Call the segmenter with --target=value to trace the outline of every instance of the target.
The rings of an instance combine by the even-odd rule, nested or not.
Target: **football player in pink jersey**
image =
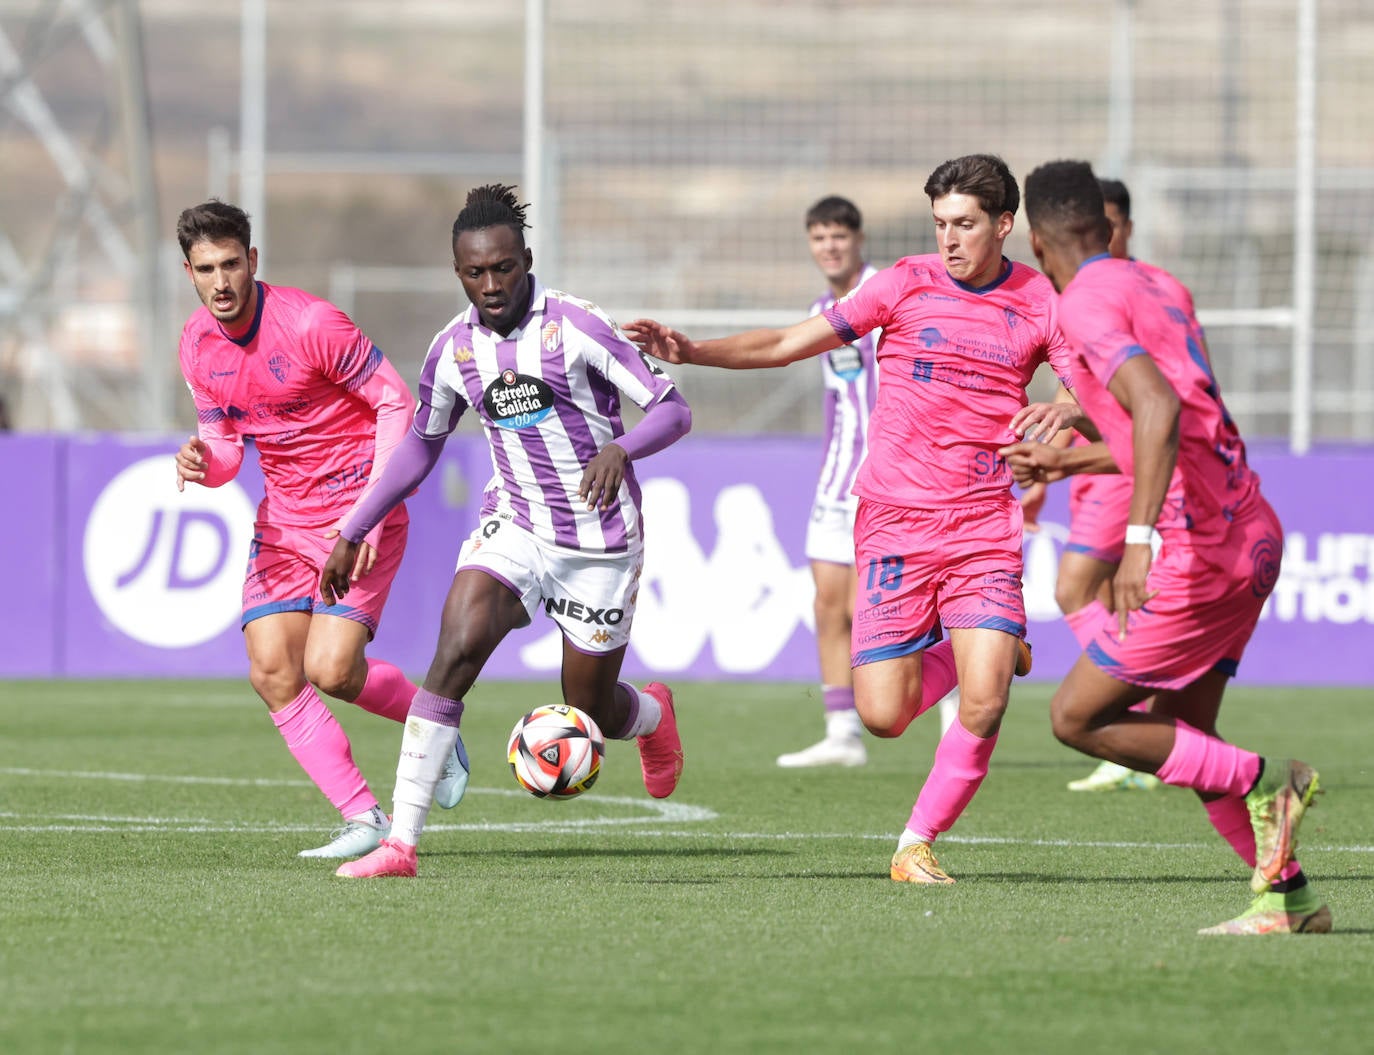
[[[1021,483],[1118,468],[1134,480],[1123,554],[1113,581],[1112,610],[1098,600],[1067,617],[1084,651],[1054,695],[1050,709],[1055,736],[1086,754],[1157,775],[1164,783],[1195,790],[1216,829],[1252,870],[1250,885],[1256,897],[1240,917],[1201,931],[1208,934],[1316,933],[1331,930],[1331,916],[1293,856],[1299,825],[1318,788],[1318,774],[1302,761],[1262,757],[1222,740],[1215,727],[1222,698],[1278,576],[1283,544],[1282,528],[1246,460],[1244,445],[1223,404],[1188,290],[1165,271],[1136,261],[1111,257],[1101,190],[1087,162],[1057,161],[1037,168],[1026,181],[1032,251],[1060,294],[1059,324],[1075,351],[1075,396],[1102,442],[1063,450],[1036,442],[1011,445],[1003,451]],[[1035,425],[1044,404],[1018,412],[1013,428]],[[1132,706],[1153,695],[1150,712],[1133,712]]]
[[[1070,535],[1059,562],[1055,598],[1065,616],[1078,611],[1099,597],[1111,608],[1111,579],[1121,558],[1133,481],[1121,473],[1082,473],[1070,477]],[[1110,761],[1102,761],[1089,775],[1068,783],[1070,792],[1098,792],[1122,790],[1155,790],[1161,783],[1153,774],[1137,772]],[[1099,179],[1111,232],[1108,252],[1115,258],[1129,259],[1129,240],[1133,231],[1128,188],[1119,180]],[[1026,510],[1028,530],[1032,529],[1045,496],[1046,484],[1034,483],[1022,493],[1022,506]],[[1092,442],[1074,429],[1065,429],[1048,440],[1058,446],[1083,445]],[[1061,387],[1056,398],[1068,401],[1073,398]],[[1148,701],[1141,702],[1135,709],[1148,710]]]
[[[563,635],[562,690],[565,703],[587,712],[609,739],[637,741],[646,791],[658,799],[673,793],[683,769],[683,755],[671,690],[657,681],[638,689],[619,680],[638,598],[644,539],[634,462],[668,446],[690,430],[691,412],[670,378],[648,361],[597,306],[540,284],[532,272],[533,254],[525,244],[526,211],[511,187],[495,184],[472,189],[452,228],[453,267],[471,304],[437,333],[422,368],[417,406],[395,456],[371,493],[350,514],[320,576],[320,591],[328,601],[351,593],[361,542],[434,466],[449,434],[469,408],[480,419],[490,447],[493,469],[477,526],[463,544],[442,615],[438,648],[405,725],[397,771],[392,834],[367,856],[341,866],[335,874],[346,878],[413,877],[417,872],[417,848],[447,755],[462,742],[459,730],[465,697],[491,653],[511,631],[528,625],[541,608]],[[620,416],[622,397],[633,401],[645,416],[627,431]]]
[[[895,737],[957,685],[961,694],[958,715],[943,737],[890,864],[892,880],[925,884],[953,883],[933,854],[932,843],[958,819],[985,778],[1014,675],[1030,671],[1022,587],[1022,512],[1010,489],[1012,476],[1002,455],[1013,415],[1027,404],[1025,389],[1038,365],[1047,361],[1067,380],[1070,360],[1056,323],[1053,289],[1041,274],[1002,255],[1019,201],[1019,187],[1004,161],[992,155],[969,155],[940,164],[926,181],[939,253],[905,258],[874,276],[821,314],[783,329],[763,329],[699,343],[652,320],[638,320],[626,329],[645,350],[668,361],[736,368],[774,367],[819,355],[881,328],[877,354],[881,379],[868,435],[868,453],[853,488],[860,499],[855,528],[858,586],[851,647],[856,707],[867,729],[879,737]]]
[[[383,465],[409,422],[410,393],[392,365],[339,309],[305,292],[256,280],[257,259],[248,216],[238,207],[215,200],[184,210],[176,228],[187,271],[203,304],[184,325],[179,354],[181,368],[195,403],[199,430],[176,453],[179,491],[189,482],[215,488],[235,478],[243,457],[245,437],[255,442],[266,490],[258,510],[243,593],[242,624],[252,683],[297,761],[345,821],[327,844],[300,852],[303,857],[349,857],[374,849],[389,831],[390,823],[353,761],[347,735],[318,693],[322,692],[398,722],[404,720],[416,688],[394,664],[364,656],[404,552],[409,518],[402,507],[370,536],[357,557],[358,588],[348,604],[322,605],[314,594],[319,572],[332,547],[337,525]],[[442,802],[456,806],[467,783],[466,761],[456,751],[447,759]]]

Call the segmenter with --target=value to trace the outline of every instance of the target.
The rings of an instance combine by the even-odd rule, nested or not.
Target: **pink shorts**
[[[363,623],[375,635],[386,600],[404,554],[409,522],[403,506],[389,515],[379,543],[377,561],[371,571],[355,582],[340,603],[326,607],[319,593],[320,573],[337,540],[323,538],[325,527],[305,528],[256,522],[243,591],[241,626],[261,617],[284,612],[304,612],[333,615]]]
[[[1120,640],[1118,618],[1097,601],[1065,618],[1092,663],[1114,678],[1133,685],[1162,689],[1182,689],[1213,669],[1233,676],[1279,574],[1284,537],[1277,517],[1264,499],[1257,496],[1256,502],[1229,524],[1224,539],[1205,545],[1192,544],[1187,532],[1167,532],[1147,579],[1148,589],[1159,592],[1142,609],[1131,614],[1125,639]]]
[[[1119,563],[1123,553],[1125,529],[1128,521],[1133,488],[1133,477],[1120,474],[1079,474],[1070,478],[1070,532],[1066,550],[1112,564]]]
[[[858,586],[852,635],[851,663],[856,666],[919,652],[941,638],[941,628],[989,628],[1024,637],[1025,615],[1022,588],[1022,514],[1020,504],[1008,494],[1005,499],[967,507],[922,509],[888,506],[861,497],[855,527]]]

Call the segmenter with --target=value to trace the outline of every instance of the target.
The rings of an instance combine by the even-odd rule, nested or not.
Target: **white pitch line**
[[[426,832],[458,832],[576,834],[608,828],[627,828],[621,834],[653,838],[709,839],[744,841],[837,840],[845,839],[895,841],[897,833],[743,832],[634,828],[630,826],[654,823],[698,823],[718,819],[718,814],[709,808],[670,801],[588,793],[578,798],[581,805],[599,804],[649,810],[650,816],[557,818],[544,821],[512,822],[427,823]],[[36,819],[34,815],[0,810],[0,831],[27,833],[59,832],[94,833],[282,834],[316,832],[328,824],[237,823],[198,818],[126,817],[78,814],[45,814],[36,817],[62,824],[5,823]],[[0,775],[248,787],[311,787],[309,780],[211,777],[0,767]],[[1142,841],[1023,838],[944,834],[940,841],[949,844],[1164,851],[1205,849],[1216,845],[1210,842],[1163,843]],[[1305,843],[1305,851],[1374,853],[1374,845],[1323,846]],[[516,789],[469,787],[467,794],[525,798],[527,794]],[[566,803],[550,802],[551,809],[575,808]]]
[[[35,818],[13,812],[0,812],[0,831],[27,833],[151,833],[160,832],[190,834],[284,834],[317,832],[322,825],[220,822],[188,818],[116,817],[97,815],[40,815],[46,820],[69,823],[4,823]],[[585,796],[584,800],[629,804],[663,811],[656,817],[560,819],[538,822],[427,824],[426,832],[451,832],[581,834],[600,829],[664,820],[701,821],[717,819],[717,814],[705,808],[636,799]],[[865,841],[895,841],[896,833],[820,832],[728,832],[658,828],[638,828],[617,833],[649,838],[742,841],[858,840]],[[940,840],[949,844],[1160,851],[1211,849],[1212,843],[1044,839],[946,835]],[[1308,851],[1329,852],[1374,853],[1374,846],[1361,845],[1305,846]],[[522,795],[500,789],[469,789],[483,794]]]

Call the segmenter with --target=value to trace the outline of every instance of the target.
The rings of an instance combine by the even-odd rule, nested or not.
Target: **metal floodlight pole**
[[[1135,0],[1116,0],[1113,8],[1109,79],[1109,102],[1107,140],[1104,162],[1104,174],[1113,178],[1125,177],[1132,153],[1134,104],[1133,92],[1134,76],[1134,36],[1133,13]]]
[[[239,147],[239,206],[250,216],[253,227],[253,241],[258,250],[259,277],[265,270],[267,223],[265,189],[265,154],[266,0],[243,0],[241,26],[240,138]]]
[[[134,216],[137,268],[134,274],[134,299],[138,312],[138,331],[143,388],[143,420],[149,428],[162,429],[171,426],[171,401],[162,343],[166,335],[159,276],[158,200],[152,154],[150,116],[145,77],[146,68],[141,21],[137,0],[124,0],[115,7],[119,55],[118,70],[120,103]]]
[[[1294,316],[1292,358],[1292,386],[1293,408],[1290,433],[1290,447],[1294,453],[1303,454],[1310,450],[1312,427],[1316,231],[1315,226],[1316,163],[1316,0],[1297,0],[1296,82],[1296,127],[1294,195]]]
[[[543,182],[544,164],[545,28],[547,12],[547,0],[525,0],[524,80],[522,185],[522,198],[531,204],[529,215],[531,230],[529,238],[531,245],[542,236],[538,220],[545,196]],[[546,237],[542,240],[546,246],[552,241]],[[544,275],[544,282],[551,276]]]

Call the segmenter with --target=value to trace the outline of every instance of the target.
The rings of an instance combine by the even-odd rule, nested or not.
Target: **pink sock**
[[[1230,796],[1205,802],[1204,806],[1215,829],[1232,847],[1246,865],[1253,868],[1256,860],[1254,834],[1248,809],[1243,798],[1236,796]],[[1290,879],[1301,871],[1298,861],[1293,858],[1280,874],[1279,881]]]
[[[353,702],[363,709],[399,723],[404,722],[417,689],[396,666],[383,660],[368,658],[366,662],[368,671],[362,691]]]
[[[927,843],[951,827],[966,808],[987,774],[990,759],[998,737],[979,738],[970,732],[956,718],[937,746],[934,763],[914,805],[907,827]]]
[[[920,715],[935,705],[957,686],[957,670],[954,660],[951,640],[944,639],[922,652],[922,687],[920,704],[916,714]]]
[[[1174,720],[1175,742],[1171,752],[1156,774],[1161,781],[1171,785],[1190,788],[1196,791],[1231,796],[1244,796],[1254,784],[1260,771],[1261,757],[1217,738],[1209,736],[1180,721]]]
[[[320,698],[312,685],[308,684],[286,708],[271,715],[290,751],[307,774],[345,819],[355,817],[379,805],[352,759],[350,743],[344,731],[333,714]]]

